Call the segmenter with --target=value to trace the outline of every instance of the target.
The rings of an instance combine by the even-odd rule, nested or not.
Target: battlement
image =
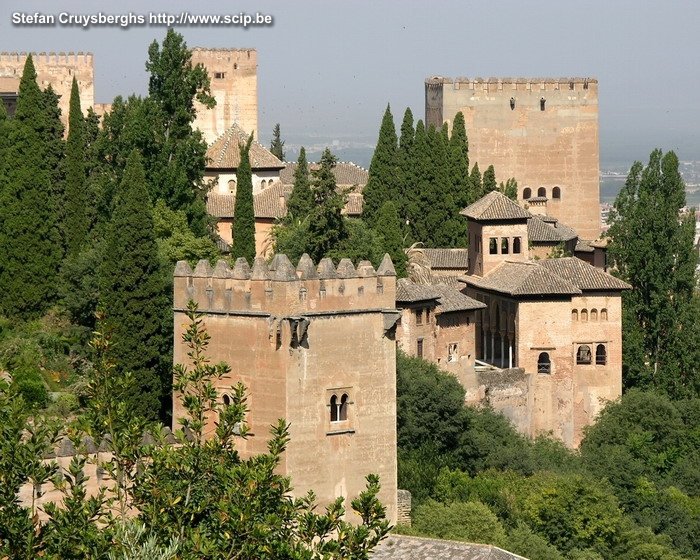
[[[62,52],[48,52],[31,53],[35,64],[66,65],[74,66],[75,64],[93,66],[93,54],[89,52],[87,53],[81,52],[70,52],[66,53]],[[24,52],[0,52],[0,63],[24,63],[29,53]]]
[[[436,76],[425,80],[426,88],[438,88],[451,85],[453,90],[472,90],[492,93],[503,92],[527,92],[576,91],[593,90],[597,92],[598,86],[598,80],[593,78],[571,77],[549,78],[501,78],[491,77],[486,79],[478,77],[474,78],[458,77],[454,79]]]
[[[186,309],[189,300],[195,300],[202,312],[220,314],[271,316],[302,314],[354,313],[387,309],[394,309],[396,293],[396,273],[389,255],[385,255],[378,269],[374,269],[370,261],[361,261],[356,268],[349,259],[342,259],[336,268],[331,258],[322,259],[316,268],[308,255],[304,254],[295,268],[286,255],[277,254],[269,264],[261,257],[256,258],[251,269],[247,261],[240,257],[232,268],[221,259],[213,269],[207,260],[201,260],[193,271],[186,261],[179,261],[174,272],[174,307],[176,311]]]

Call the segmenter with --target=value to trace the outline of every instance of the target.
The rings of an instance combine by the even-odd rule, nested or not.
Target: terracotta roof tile
[[[406,278],[402,278],[397,281],[396,290],[396,302],[409,303],[421,301],[436,300],[441,296],[440,292],[432,286],[429,286],[417,284]]]
[[[249,135],[236,124],[234,124],[208,147],[206,154],[209,160],[206,169],[237,169],[240,164],[240,146],[248,141]],[[285,164],[259,143],[254,141],[251,146],[249,158],[253,169],[282,169]]]
[[[528,240],[532,242],[553,242],[557,243],[565,241],[569,241],[578,237],[576,231],[572,228],[561,223],[554,218],[546,216],[532,215],[532,217],[528,222],[527,230],[528,232]]]
[[[351,187],[357,185],[360,192],[366,184],[368,179],[368,171],[361,167],[353,163],[339,162],[333,169],[338,187]],[[285,167],[280,172],[280,178],[285,184],[294,185],[294,174],[297,164],[296,162],[285,163]],[[311,163],[308,170],[313,171],[320,168],[320,164],[316,163]]]
[[[470,543],[397,535],[390,535],[377,545],[370,555],[370,560],[519,560],[527,560],[522,557],[490,545],[474,544]]]
[[[469,276],[465,279],[467,283],[476,287],[508,294],[515,296],[540,295],[576,295],[581,294],[581,290],[571,282],[540,266],[538,262],[513,262],[505,261],[484,277]]]
[[[569,258],[546,259],[538,262],[540,266],[577,286],[581,290],[585,291],[594,290],[622,290],[631,289],[631,285],[575,257],[567,257]]]
[[[461,211],[460,214],[474,220],[480,221],[489,220],[500,220],[529,219],[532,215],[516,203],[498,191],[492,191],[471,205]]]
[[[429,260],[432,269],[442,268],[461,269],[467,270],[468,266],[468,249],[458,248],[424,248],[423,251]]]
[[[440,283],[430,286],[439,293],[438,305],[436,311],[442,313],[480,309],[485,308],[485,304],[474,299],[464,294],[458,290],[445,284]]]

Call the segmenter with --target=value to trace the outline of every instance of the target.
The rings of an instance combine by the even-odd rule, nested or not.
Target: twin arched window
[[[330,422],[340,422],[348,420],[348,410],[349,398],[346,392],[339,398],[334,393],[330,400]]]

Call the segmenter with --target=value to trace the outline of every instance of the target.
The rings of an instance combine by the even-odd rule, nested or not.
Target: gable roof
[[[444,313],[480,309],[485,308],[486,304],[478,301],[464,294],[458,290],[445,284],[440,283],[438,284],[433,284],[432,288],[436,290],[439,294],[438,305],[435,312]]]
[[[546,259],[538,262],[540,266],[577,286],[581,291],[600,290],[623,290],[632,289],[631,285],[575,257],[568,257],[566,258]]]
[[[431,268],[436,269],[442,268],[455,269],[462,269],[466,270],[468,267],[468,258],[469,250],[464,248],[423,248],[421,249],[430,262]]]
[[[207,170],[224,169],[237,169],[240,164],[240,146],[245,144],[250,136],[235,123],[229,129],[215,140],[207,149],[206,155],[209,161],[206,166]],[[252,142],[249,154],[252,169],[282,169],[285,164],[264,147],[256,141]]]
[[[396,302],[409,303],[432,300],[436,300],[440,297],[440,293],[433,286],[417,284],[407,278],[402,278],[397,281],[396,288]]]
[[[534,262],[517,262],[505,261],[498,266],[483,278],[472,276],[467,277],[465,281],[469,284],[479,288],[504,293],[514,296],[545,295],[579,295],[583,292],[572,283]]]
[[[529,219],[533,216],[521,207],[515,202],[498,191],[492,191],[466,208],[460,211],[460,214],[476,221],[499,220]]]

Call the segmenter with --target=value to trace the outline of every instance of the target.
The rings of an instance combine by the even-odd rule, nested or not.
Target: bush
[[[44,408],[48,405],[50,400],[49,393],[45,385],[39,381],[28,380],[24,380],[16,381],[13,385],[15,391],[24,398],[24,401],[32,408]]]
[[[495,545],[500,546],[506,542],[505,530],[496,516],[487,506],[479,502],[455,502],[448,504],[443,504],[430,500],[416,508],[413,518],[414,529],[428,537]]]

